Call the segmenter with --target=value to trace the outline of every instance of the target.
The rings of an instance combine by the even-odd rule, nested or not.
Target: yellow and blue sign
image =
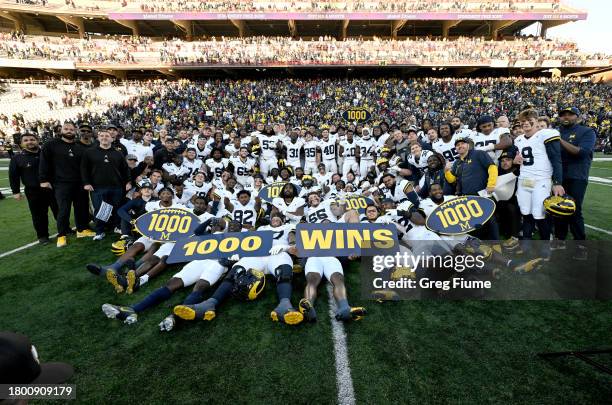
[[[342,112],[342,117],[345,121],[350,122],[365,123],[371,119],[371,112],[363,107],[355,107],[346,110]]]
[[[179,240],[175,245],[166,262],[170,264],[196,260],[228,258],[236,254],[240,257],[255,257],[268,256],[273,243],[274,232],[270,231],[259,231],[255,232],[246,232],[211,234],[191,237]]]
[[[336,200],[339,204],[342,200],[346,201],[346,210],[357,210],[361,214],[365,214],[366,207],[369,205],[374,204],[373,200],[367,197],[356,195],[351,195],[341,199]]]
[[[261,189],[258,195],[261,199],[267,202],[271,203],[274,198],[279,197],[282,189],[289,182],[277,182],[270,184]],[[296,198],[302,188],[294,184],[297,191]]]
[[[340,223],[323,223],[319,224],[298,224],[296,231],[296,245],[299,257],[356,256],[391,255],[398,251],[399,245],[396,227],[392,224]]]
[[[447,235],[458,235],[470,232],[485,224],[494,215],[496,206],[494,201],[486,197],[474,196],[465,196],[452,199],[441,204],[427,217],[426,223],[426,227],[430,230],[437,233]]]
[[[174,208],[164,208],[158,210],[147,212],[136,219],[135,226],[136,230],[143,235],[158,242],[174,242],[180,239],[191,236],[200,223],[199,218],[191,212],[184,209]]]

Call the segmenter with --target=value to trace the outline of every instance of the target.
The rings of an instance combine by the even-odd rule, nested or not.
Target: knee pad
[[[275,273],[277,281],[277,283],[281,283],[286,282],[290,283],[292,281],[293,271],[292,267],[289,265],[284,264],[275,269]]]

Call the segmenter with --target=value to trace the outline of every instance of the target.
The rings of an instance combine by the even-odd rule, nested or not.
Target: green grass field
[[[183,325],[171,334],[160,333],[156,325],[188,292],[178,293],[165,303],[139,316],[139,323],[130,326],[105,318],[99,307],[104,303],[131,304],[165,283],[172,273],[171,269],[132,296],[116,295],[110,285],[85,271],[85,262],[111,262],[110,238],[101,243],[69,237],[69,246],[60,250],[53,245],[26,249],[0,259],[0,301],[1,329],[21,332],[31,337],[44,361],[65,361],[74,365],[76,373],[71,382],[77,385],[77,402],[85,404],[176,403],[281,404],[338,403],[331,322],[328,315],[327,294],[322,285],[318,302],[319,323],[292,327],[272,323],[268,317],[276,302],[273,286],[269,286],[263,298],[251,303],[227,303],[212,322]],[[369,404],[422,403],[514,403],[571,404],[609,403],[612,393],[612,378],[575,359],[544,361],[535,356],[537,352],[612,347],[612,302],[593,301],[521,301],[499,302],[465,301],[411,301],[381,304],[360,299],[360,277],[355,269],[346,274],[353,305],[366,305],[370,314],[362,321],[345,325],[351,374],[357,403]],[[5,252],[35,240],[25,201],[0,200],[0,252]],[[586,223],[612,232],[612,186],[592,183],[588,190],[585,215]],[[594,162],[591,175],[612,179],[612,162]],[[302,275],[295,280],[294,303],[301,294],[304,283]],[[612,236],[588,229],[589,238],[611,240]],[[612,366],[612,356],[601,356],[597,359]]]

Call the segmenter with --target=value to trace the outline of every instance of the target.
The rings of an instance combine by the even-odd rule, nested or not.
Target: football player
[[[302,323],[304,316],[300,311],[295,310],[290,301],[292,290],[293,265],[292,260],[287,252],[295,242],[294,225],[283,225],[283,220],[281,215],[277,213],[272,213],[269,226],[263,226],[258,229],[264,231],[270,230],[274,232],[273,246],[270,251],[270,256],[258,257],[248,257],[240,259],[231,269],[211,297],[199,304],[191,305],[179,305],[174,308],[174,314],[182,319],[189,320],[199,319],[210,320],[215,319],[217,306],[229,296],[233,288],[234,280],[236,274],[252,269],[263,272],[276,278],[279,304],[271,313],[272,320],[291,325]]]
[[[286,218],[288,223],[298,224],[304,213],[305,200],[301,197],[298,196],[297,189],[292,183],[286,183],[280,191],[280,195],[272,200],[272,213],[278,212]]]
[[[167,282],[165,286],[159,288],[152,292],[139,302],[130,306],[120,306],[107,303],[102,305],[102,312],[110,319],[120,319],[126,324],[132,324],[137,322],[138,314],[149,308],[153,307],[168,299],[178,290],[194,285],[192,292],[186,297],[182,304],[189,305],[198,303],[203,300],[203,294],[222,277],[227,270],[228,261],[223,259],[219,260],[206,259],[193,261],[186,265]],[[176,321],[175,316],[171,314],[160,322],[159,326],[161,331],[170,331],[174,328]],[[223,232],[226,224],[221,220],[216,220],[211,228],[210,233],[218,234]],[[239,232],[241,228],[240,224],[230,223],[228,227],[228,232]],[[196,234],[204,234],[209,232],[202,232],[196,231]]]
[[[186,155],[183,161],[182,165],[188,170],[188,174],[187,178],[191,178],[202,169],[203,162],[201,159],[197,158],[196,149],[191,147],[186,149]]]
[[[303,146],[304,154],[304,170],[306,174],[313,174],[316,170],[317,165],[320,161],[320,155],[318,152],[318,141],[314,139],[311,133],[307,132],[305,136],[305,141]]]
[[[333,173],[338,173],[338,168],[336,160],[337,156],[337,140],[336,136],[331,136],[328,129],[323,129],[321,134],[321,138],[318,143],[318,146],[321,151],[321,162],[324,164],[327,171]]]
[[[214,148],[211,153],[211,158],[206,159],[205,163],[209,176],[209,180],[213,179],[219,179],[226,168],[228,167],[229,161],[228,159],[223,157],[223,151],[218,148]]]
[[[357,144],[360,150],[359,153],[359,173],[361,178],[364,178],[368,172],[374,164],[375,152],[377,145],[376,140],[372,139],[369,129],[365,128],[362,132],[362,137],[356,141]]]
[[[318,319],[314,305],[317,295],[317,290],[323,276],[332,284],[334,297],[336,301],[337,310],[335,316],[337,321],[361,320],[365,315],[366,311],[364,307],[351,307],[348,302],[342,265],[336,257],[311,257],[306,261],[305,270],[305,274],[307,282],[304,292],[304,296],[299,303],[299,310],[307,321],[314,322]]]
[[[359,172],[359,165],[357,162],[359,158],[360,147],[354,139],[352,131],[349,131],[346,136],[346,139],[342,140],[339,145],[339,154],[343,157],[342,172],[342,176],[345,177],[351,170],[354,174]]]
[[[523,239],[532,239],[534,229],[537,225],[541,240],[549,240],[551,233],[550,221],[546,219],[543,201],[553,193],[556,197],[566,194],[562,184],[562,170],[560,146],[560,135],[558,131],[553,129],[538,129],[538,112],[532,109],[521,111],[519,118],[524,134],[517,137],[514,142],[518,150],[514,163],[520,165],[520,171],[516,195],[523,219]]]
[[[446,161],[447,162],[451,163],[459,157],[458,153],[455,148],[455,138],[453,134],[452,127],[450,123],[442,123],[439,127],[439,134],[440,136],[437,141],[432,144],[432,149],[436,152],[443,155]]]
[[[301,167],[301,163],[300,159],[302,147],[304,146],[304,142],[302,138],[298,138],[299,132],[299,128],[294,128],[290,133],[288,139],[285,140],[284,145],[286,149],[286,164],[294,168]]]
[[[510,129],[502,127],[495,128],[493,117],[486,115],[479,117],[477,124],[477,132],[472,135],[475,149],[488,152],[490,157],[495,161],[498,159],[502,151],[512,146],[512,141],[510,137]]]
[[[241,224],[245,229],[254,229],[261,209],[261,199],[257,196],[253,199],[251,199],[251,193],[246,190],[242,190],[237,193],[237,199],[232,203],[228,197],[225,197],[224,204],[225,208],[230,214],[231,219]]]
[[[249,152],[247,147],[240,147],[239,156],[230,158],[229,162],[233,168],[234,173],[237,181],[242,187],[245,187],[249,182],[254,170],[256,163],[255,159],[249,157]]]
[[[260,164],[260,171],[264,178],[268,176],[270,169],[278,167],[277,158],[277,152],[281,138],[281,136],[273,134],[271,130],[267,131],[264,129],[265,133],[255,134],[256,139],[261,147]]]

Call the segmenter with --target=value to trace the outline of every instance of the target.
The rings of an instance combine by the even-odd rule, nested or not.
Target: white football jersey
[[[235,170],[235,174],[237,178],[240,183],[244,183],[244,179],[251,176],[251,172],[253,169],[256,163],[255,159],[248,157],[244,161],[239,157],[232,157],[228,160],[233,165]]]
[[[336,160],[336,151],[337,147],[335,137],[333,140],[331,135],[327,141],[325,141],[322,139],[318,141],[318,145],[321,150],[323,160]]]
[[[160,205],[161,201],[159,200],[155,200],[157,201],[152,201],[148,202],[145,206],[145,210],[148,212],[158,210],[164,208],[175,208],[184,209],[189,211],[189,209],[183,205],[175,202],[173,201],[172,205],[169,207],[164,207]]]
[[[359,146],[358,145],[356,141],[354,140],[350,143],[346,140],[340,142],[340,146],[342,146],[343,150],[342,155],[346,161],[347,160],[349,159],[354,160],[356,157],[356,151]]]
[[[316,161],[316,154],[317,150],[318,142],[314,140],[307,142],[305,142],[303,146],[305,157],[305,161],[309,162],[313,162]]]
[[[321,201],[317,207],[309,207],[305,208],[304,215],[307,223],[320,223],[328,219],[331,222],[340,222],[336,216],[332,213],[331,208],[332,200],[325,200]]]
[[[267,136],[262,134],[255,135],[259,141],[261,148],[261,157],[264,159],[272,159],[276,157],[276,152],[277,144],[281,138],[280,136],[276,135]]]
[[[287,162],[291,162],[295,163],[300,161],[300,152],[304,144],[303,140],[299,139],[298,138],[294,144],[288,137],[283,144],[287,149]]]
[[[427,167],[427,161],[429,157],[433,155],[434,152],[429,150],[424,149],[421,153],[421,156],[417,158],[417,157],[411,154],[408,156],[407,161],[412,165],[418,168],[419,168],[423,169]]]
[[[427,218],[438,206],[431,198],[427,198],[422,200],[419,203],[419,209],[423,211]],[[458,197],[455,196],[445,195],[444,194],[444,199],[442,203],[451,200]]]
[[[520,172],[519,179],[531,179],[535,180],[542,179],[551,179],[553,172],[552,165],[548,157],[545,144],[550,141],[561,138],[559,132],[553,129],[541,129],[529,138],[524,135],[519,136],[513,141],[523,159],[523,162],[520,168]]]
[[[273,242],[273,246],[279,245],[283,245],[285,246],[289,245],[289,234],[295,231],[295,225],[287,224],[277,227],[273,227],[270,225],[261,226],[256,230],[261,231],[274,231]]]
[[[357,140],[356,139],[356,143],[360,149],[360,159],[365,160],[372,160],[376,149],[376,145],[377,145],[375,140],[371,138],[367,140],[362,138]]]
[[[227,166],[229,161],[227,158],[222,158],[220,161],[216,161],[212,158],[210,158],[205,161],[206,165],[209,169],[215,178],[220,178],[223,171]]]
[[[172,163],[166,163],[162,165],[162,169],[166,171],[170,175],[174,175],[178,177],[182,176],[186,174],[189,174],[189,169],[185,166],[184,165],[178,166],[175,164],[171,162]]]
[[[288,221],[294,222],[298,222],[301,218],[301,216],[290,214],[290,212],[295,212],[306,204],[304,199],[300,197],[294,197],[290,204],[287,204],[284,199],[285,198],[277,197],[272,200],[272,205],[274,205],[279,211],[283,212]]]
[[[454,162],[459,156],[455,148],[455,136],[453,136],[449,142],[445,142],[441,137],[432,144],[432,149],[436,152],[442,154],[447,162]]]
[[[480,149],[489,145],[495,145],[499,143],[501,137],[505,134],[510,134],[509,129],[505,128],[496,128],[488,135],[478,132],[473,133],[471,139],[473,140],[475,149]],[[495,162],[501,154],[503,150],[495,150],[491,151],[487,151],[489,155]]]
[[[202,160],[196,158],[192,161],[187,160],[189,159],[184,159],[182,165],[188,170],[189,176],[190,177],[194,176],[200,169],[203,163]]]
[[[257,212],[255,208],[255,202],[251,199],[246,205],[242,205],[238,200],[233,203],[234,208],[231,214],[232,219],[237,221],[243,224],[246,224],[254,226],[256,222],[257,218]]]
[[[194,181],[188,181],[190,182],[185,182],[185,190],[189,190],[193,194],[204,194],[204,195],[208,193],[212,187],[209,183],[204,182],[201,186],[196,185]]]

